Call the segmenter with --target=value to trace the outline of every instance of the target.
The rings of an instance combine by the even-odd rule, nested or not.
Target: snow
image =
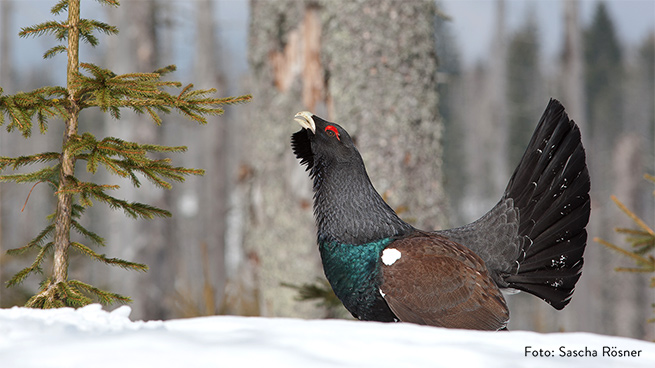
[[[40,367],[217,367],[453,367],[655,367],[655,343],[632,339],[584,333],[563,333],[543,334],[522,331],[492,332],[453,330],[408,324],[390,324],[341,320],[307,320],[280,318],[217,316],[161,321],[133,321],[129,319],[130,308],[125,305],[107,313],[99,305],[92,305],[76,310],[68,308],[49,310],[37,310],[22,308],[0,309],[0,368]],[[560,346],[566,351],[591,354],[596,351],[597,356],[568,357],[560,355]],[[635,356],[603,356],[604,347],[616,355],[621,351]]]

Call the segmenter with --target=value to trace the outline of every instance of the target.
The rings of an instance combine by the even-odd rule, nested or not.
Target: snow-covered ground
[[[0,368],[35,367],[177,367],[416,367],[595,367],[655,367],[655,343],[586,333],[565,333],[543,334],[522,331],[502,332],[488,332],[452,330],[407,324],[390,324],[337,320],[303,320],[297,319],[218,316],[164,321],[133,321],[129,319],[130,307],[124,306],[107,313],[98,304],[79,309],[35,310],[22,308],[0,309]]]

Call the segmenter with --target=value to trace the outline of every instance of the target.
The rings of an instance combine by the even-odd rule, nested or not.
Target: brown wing
[[[466,247],[435,234],[421,233],[420,234],[393,242],[382,252],[382,281],[380,292],[393,312],[401,321],[452,328],[495,330],[504,328],[509,320],[509,313],[503,296],[489,275],[483,261]]]

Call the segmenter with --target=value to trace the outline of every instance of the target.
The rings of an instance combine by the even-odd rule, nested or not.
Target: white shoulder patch
[[[397,260],[401,258],[401,252],[394,248],[388,248],[383,250],[381,258],[382,262],[386,265],[389,266],[395,263]]]

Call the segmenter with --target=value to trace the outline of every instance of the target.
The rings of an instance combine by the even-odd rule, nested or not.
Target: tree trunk
[[[614,292],[613,299],[615,303],[617,312],[614,317],[616,324],[615,334],[622,336],[634,336],[646,338],[649,334],[653,335],[652,330],[645,321],[652,317],[653,308],[649,308],[653,301],[653,291],[648,286],[648,274],[622,272],[611,275],[617,287]],[[643,207],[640,198],[640,188],[643,181],[642,142],[640,136],[634,133],[624,135],[618,139],[614,154],[612,169],[614,174],[614,194],[627,208],[641,215]],[[635,228],[636,224],[615,206],[611,211],[613,215],[613,227],[630,228]],[[618,253],[606,249],[600,251],[610,252],[616,256],[611,263],[614,268],[629,263],[624,257],[618,257]],[[610,240],[613,243],[625,248],[625,234],[614,233]]]
[[[175,218],[156,218],[149,220],[127,218],[123,212],[98,208],[106,217],[100,215],[98,227],[105,229],[98,233],[107,234],[107,244],[111,253],[127,259],[135,258],[137,262],[144,263],[151,268],[144,274],[132,273],[126,276],[123,269],[110,269],[103,271],[109,274],[111,287],[121,294],[133,296],[133,318],[142,319],[164,319],[173,317],[175,304],[174,289],[176,275],[179,269],[177,243],[172,236]],[[157,29],[155,24],[159,9],[159,2],[154,0],[125,2],[119,7],[109,9],[111,23],[117,25],[121,32],[116,36],[107,38],[108,49],[115,51],[107,53],[107,63],[109,68],[120,74],[131,71],[144,72],[151,72],[160,67]],[[104,115],[106,129],[103,134],[141,143],[166,144],[165,140],[166,120],[159,127],[145,115],[137,115],[129,111],[123,111],[119,121]],[[141,188],[134,188],[129,181],[110,175],[105,180],[121,186],[116,195],[130,200],[145,203],[169,210],[176,216],[176,211],[171,208],[171,192],[160,188],[143,179]]]
[[[184,158],[186,166],[199,166],[206,170],[205,176],[188,178],[184,185],[175,191],[175,203],[179,204],[178,214],[174,216],[176,227],[175,236],[179,244],[186,244],[184,251],[179,253],[181,266],[177,281],[176,294],[181,301],[177,303],[177,314],[184,316],[207,315],[216,314],[222,299],[225,281],[224,252],[228,174],[226,164],[229,154],[226,143],[227,141],[226,116],[209,117],[207,126],[176,126],[174,136],[178,142],[182,140],[191,146]],[[194,80],[198,80],[197,88],[218,88],[217,95],[225,95],[225,88],[220,70],[223,64],[220,59],[215,21],[214,2],[210,0],[200,0],[195,4],[196,20],[196,52],[194,72]]]
[[[12,73],[11,50],[11,45],[10,30],[12,15],[13,1],[2,1],[0,4],[0,83],[5,93],[13,93]],[[5,285],[5,276],[4,258],[5,250],[3,226],[5,226],[3,219],[3,214],[6,204],[5,204],[3,184],[0,184],[0,285]],[[0,134],[0,155],[11,156],[8,151],[6,134]],[[3,299],[3,292],[0,290],[0,307],[4,306]]]
[[[316,317],[323,315],[312,304],[295,301],[295,291],[281,286],[283,282],[298,284],[323,277],[317,250],[311,203],[312,199],[310,178],[291,153],[288,137],[300,128],[292,121],[296,111],[308,110],[344,126],[356,140],[372,181],[377,189],[404,219],[421,228],[434,229],[446,225],[441,178],[441,122],[437,114],[436,57],[434,37],[435,4],[431,1],[398,2],[394,1],[322,2],[280,1],[254,1],[251,8],[250,59],[252,78],[249,89],[256,98],[249,106],[248,133],[248,161],[253,175],[249,183],[248,206],[251,210],[243,244],[257,268],[260,310],[263,315]]]
[[[462,217],[466,223],[476,220],[494,206],[501,196],[509,178],[508,159],[508,145],[509,129],[507,106],[507,73],[506,69],[507,35],[505,28],[505,2],[500,0],[496,3],[494,33],[490,53],[489,63],[481,64],[465,74],[463,81],[463,90],[459,106],[461,110],[458,114],[465,127],[465,155],[462,160],[465,165],[467,184],[465,190],[466,195],[462,203]]]
[[[491,183],[492,195],[495,201],[505,188],[509,177],[511,173],[508,164],[509,115],[507,109],[508,104],[507,93],[507,38],[505,15],[505,0],[496,0],[496,15],[494,37],[492,46],[488,89],[487,92],[490,97],[490,103],[487,107],[487,115],[491,123],[491,130],[489,136],[491,140],[486,146],[491,160],[490,165],[492,169],[489,176]]]
[[[587,150],[587,160],[590,165],[591,133],[587,124],[587,115],[584,72],[584,46],[582,40],[582,25],[580,21],[579,12],[580,3],[576,0],[564,2],[563,20],[564,24],[564,41],[561,56],[561,69],[559,87],[561,101],[566,108],[570,118],[580,127],[583,143]],[[599,305],[593,301],[598,299],[598,285],[603,283],[593,282],[607,276],[608,270],[597,267],[591,268],[587,265],[595,264],[603,252],[608,252],[590,239],[597,233],[598,223],[597,218],[592,215],[588,229],[588,245],[585,252],[585,267],[583,271],[583,275],[578,283],[571,303],[561,315],[554,316],[554,318],[559,317],[562,326],[566,326],[567,330],[591,330],[600,318],[600,310],[607,308]],[[592,179],[592,189],[596,184]],[[597,210],[592,204],[592,211]]]
[[[623,57],[618,38],[605,3],[598,3],[592,20],[585,30],[583,39],[585,83],[586,112],[589,144],[585,145],[591,182],[592,213],[588,230],[590,235],[585,253],[585,267],[580,284],[581,288],[585,286],[589,288],[590,300],[603,300],[601,304],[596,303],[585,311],[591,318],[589,322],[594,324],[592,328],[595,332],[606,334],[615,334],[619,329],[617,316],[624,312],[618,308],[619,291],[621,287],[620,276],[614,273],[616,255],[601,245],[592,241],[593,236],[611,240],[616,220],[614,216],[616,208],[610,199],[615,176],[612,165],[614,148],[624,126],[622,113],[624,96],[621,91],[624,82]]]
[[[11,54],[12,49],[11,40],[11,31],[13,6],[13,0],[5,0],[0,3],[0,85],[3,89],[5,94],[13,93],[13,79],[12,72],[13,64]]]
[[[66,282],[68,278],[68,252],[70,245],[70,238],[72,207],[72,194],[63,192],[70,184],[69,178],[75,175],[74,168],[75,160],[69,149],[64,148],[60,161],[60,169],[55,224],[53,276],[49,288],[56,288],[58,283]],[[79,71],[79,36],[80,0],[70,0],[68,6],[68,37],[67,54],[68,58],[67,67],[67,85],[69,104],[68,113],[62,146],[65,147],[71,138],[77,134],[78,127],[79,107],[75,98],[76,90],[73,86],[74,79]]]
[[[123,245],[137,248],[139,261],[149,265],[149,271],[144,275],[135,275],[137,289],[133,295],[139,295],[141,300],[141,314],[148,319],[165,319],[174,317],[176,273],[179,269],[178,258],[178,244],[172,231],[178,218],[155,218],[145,221],[137,220],[137,231],[133,240]],[[132,41],[132,48],[136,51],[133,70],[140,72],[151,72],[159,68],[159,47],[156,23],[160,4],[155,0],[144,0],[146,1],[126,2],[128,18],[132,24],[130,30]],[[140,115],[131,121],[135,141],[142,143],[167,144],[165,137],[167,125],[165,120],[160,128],[145,116]],[[176,212],[172,207],[171,192],[155,186],[149,182],[144,182],[141,189],[130,187],[130,191],[138,195],[138,201]],[[130,185],[125,183],[126,188]]]
[[[583,139],[587,136],[588,130],[586,124],[586,117],[584,85],[584,61],[583,56],[582,31],[578,14],[579,6],[579,1],[564,1],[564,42],[561,63],[561,101],[566,108],[569,115],[581,129]]]

